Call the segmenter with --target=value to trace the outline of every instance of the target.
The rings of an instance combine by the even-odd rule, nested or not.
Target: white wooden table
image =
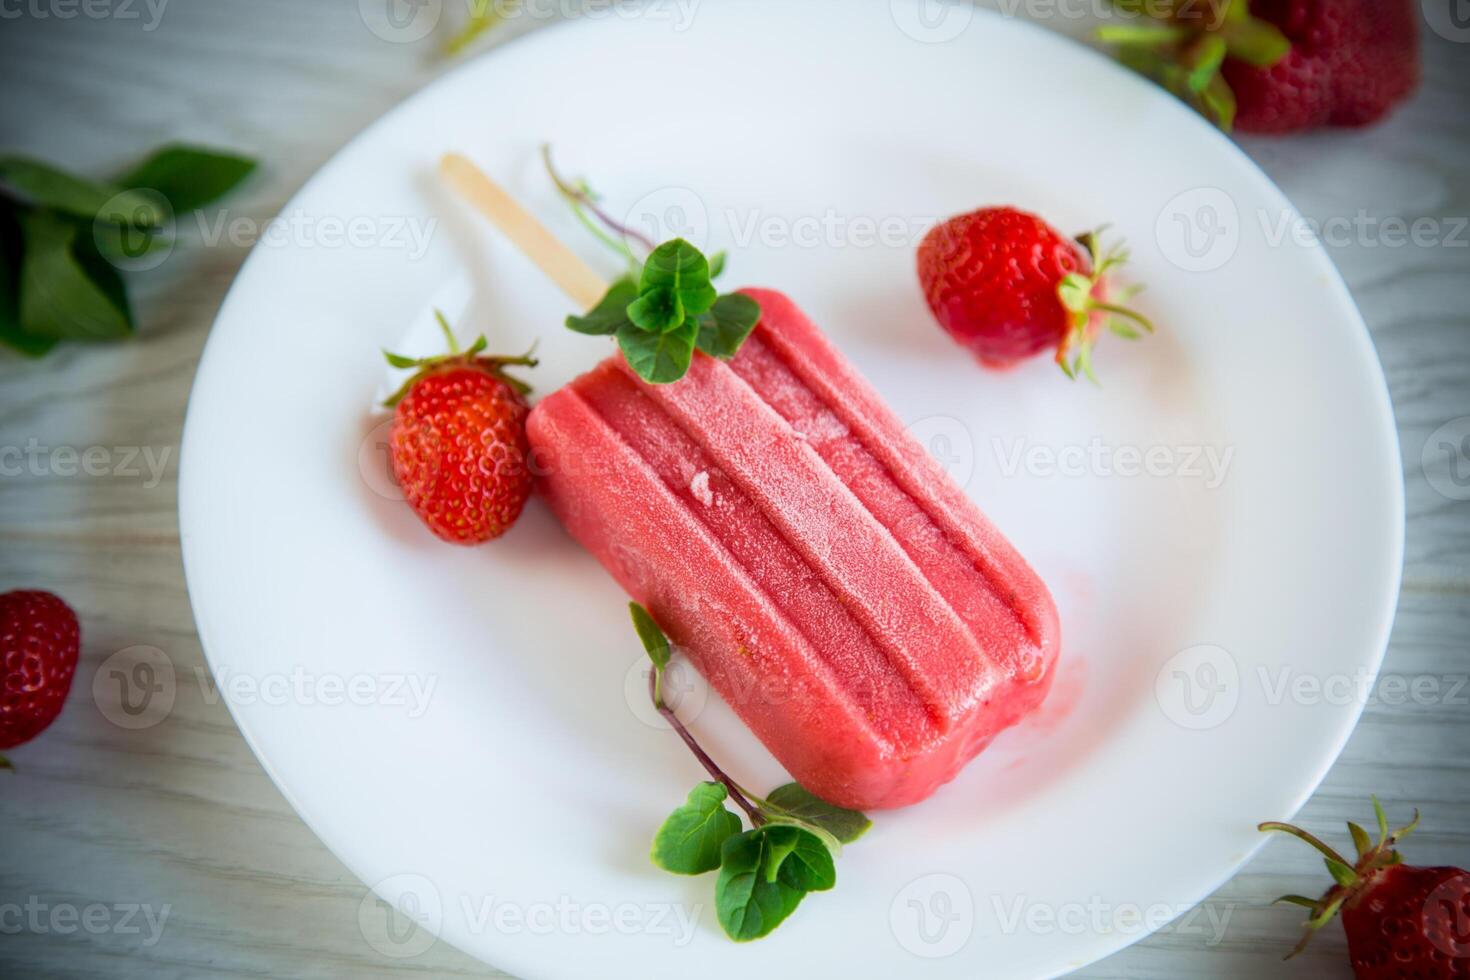
[[[142,336],[117,346],[65,346],[38,364],[0,357],[0,447],[38,447],[40,471],[0,476],[0,590],[31,586],[59,591],[81,612],[86,643],[68,710],[41,740],[12,753],[22,771],[0,779],[0,975],[66,977],[494,975],[441,942],[413,959],[389,960],[364,941],[357,915],[367,890],[312,835],[269,782],[201,674],[205,669],[181,574],[176,509],[177,444],[196,362],[217,308],[247,249],[228,243],[179,249],[159,271],[133,278]],[[1470,114],[1470,47],[1426,31],[1426,83],[1417,99],[1376,130],[1243,143],[1307,216],[1339,231],[1330,247],[1373,331],[1397,411],[1409,512],[1404,594],[1384,671],[1435,693],[1372,702],[1340,760],[1299,818],[1311,829],[1339,837],[1344,818],[1364,819],[1369,792],[1426,810],[1410,854],[1417,862],[1470,864],[1470,649],[1470,513],[1467,444],[1454,459],[1427,440],[1439,426],[1470,414]],[[416,43],[386,41],[368,29],[360,12],[384,1],[300,3],[289,0],[94,4],[41,0],[0,9],[0,150],[19,150],[100,174],[171,138],[245,149],[264,161],[264,171],[228,203],[230,216],[264,222],[342,142],[445,68],[436,47],[465,9],[449,0],[435,35]],[[1341,928],[1328,928],[1303,961],[1281,964],[1301,922],[1300,910],[1266,904],[1279,893],[1312,889],[1324,876],[1306,847],[1274,842],[1209,900],[1192,928],[1170,928],[1078,974],[1089,977],[1347,976]],[[162,723],[134,731],[116,726],[117,689],[94,698],[93,677],[110,654],[140,644],[164,649],[179,670],[175,706]],[[62,447],[104,447],[107,476],[71,475]],[[1395,218],[1433,220],[1435,244],[1392,244]],[[1088,21],[1051,16],[1047,25],[1080,36]],[[497,35],[502,41],[539,24],[525,17]],[[488,119],[503,93],[485,93]]]

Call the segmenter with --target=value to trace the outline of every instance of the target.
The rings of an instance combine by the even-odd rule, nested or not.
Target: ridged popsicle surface
[[[528,423],[544,495],[567,528],[656,619],[797,781],[835,804],[864,809],[901,806],[926,798],[994,737],[1039,705],[1050,683],[1059,640],[1054,604],[1035,573],[905,429],[856,371],[786,296],[770,290],[746,290],[762,306],[761,322],[732,362],[697,355],[684,380],[660,387],[643,383],[617,354],[536,405]]]

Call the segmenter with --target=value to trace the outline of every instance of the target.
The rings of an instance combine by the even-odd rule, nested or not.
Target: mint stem
[[[650,253],[658,246],[649,237],[615,220],[609,215],[585,192],[566,181],[556,170],[552,162],[550,144],[543,144],[542,151],[545,168],[559,192],[575,205],[585,208],[589,211],[610,230],[626,239],[635,240]]]
[[[662,700],[659,689],[658,679],[662,672],[656,668],[650,674],[650,694],[655,707],[679,736],[709,774],[726,788],[728,794],[746,813],[754,827],[761,827],[767,819],[756,806],[750,802],[742,790],[714,761],[702,748],[672,710]]]

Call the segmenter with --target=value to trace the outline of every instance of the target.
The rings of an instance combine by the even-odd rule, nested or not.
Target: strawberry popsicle
[[[527,423],[542,492],[565,526],[654,617],[699,670],[799,783],[834,804],[862,810],[910,805],[931,795],[1000,732],[1033,711],[1050,687],[1058,646],[1058,621],[1050,594],[1031,568],[914,439],[851,365],[783,293],[748,289],[761,308],[760,324],[729,363],[697,353],[686,377],[669,385],[646,385],[617,354],[536,405]]]

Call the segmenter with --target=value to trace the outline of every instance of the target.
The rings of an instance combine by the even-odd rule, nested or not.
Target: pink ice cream
[[[653,616],[798,783],[833,803],[862,810],[903,806],[927,798],[1003,730],[1036,709],[1051,683],[1059,643],[1054,601],[1036,574],[915,440],[853,367],[785,295],[769,290],[747,290],[763,309],[760,324],[729,363],[697,353],[686,378],[669,386],[644,384],[617,354],[536,405],[528,421],[530,440],[546,473],[540,488],[566,527]]]

